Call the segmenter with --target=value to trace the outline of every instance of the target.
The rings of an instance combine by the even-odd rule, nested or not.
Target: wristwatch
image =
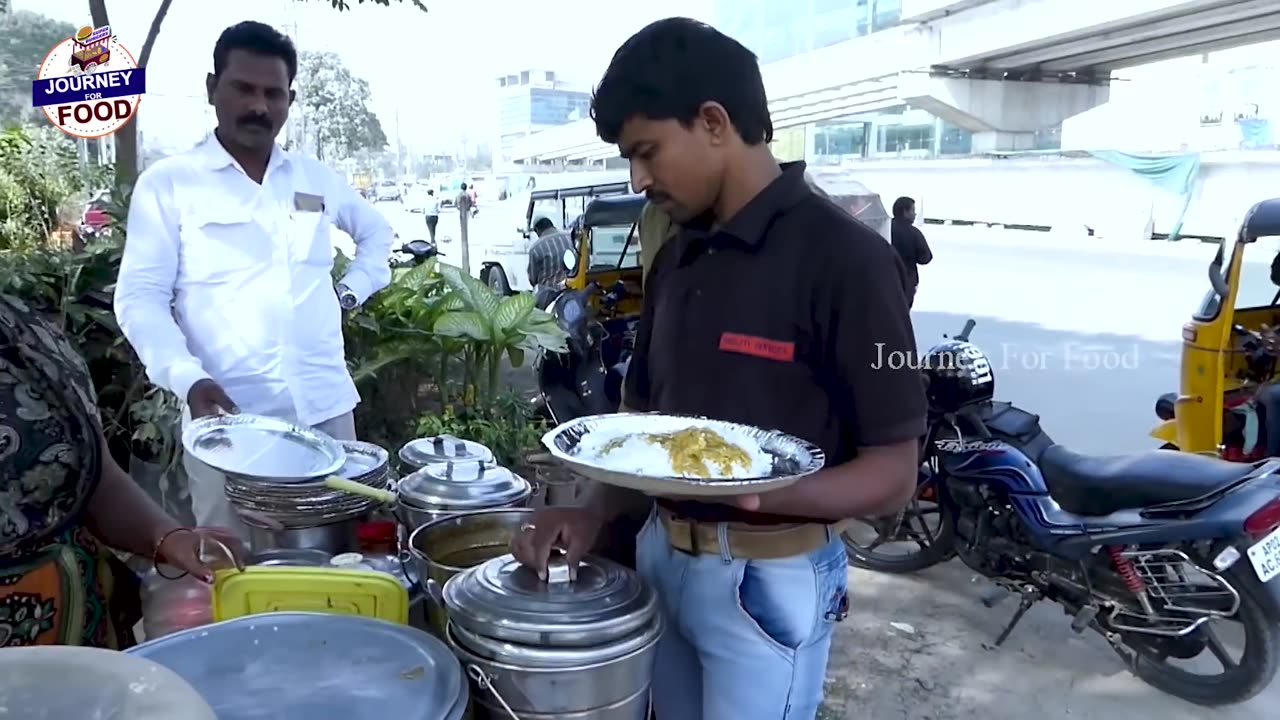
[[[337,284],[336,289],[341,308],[348,311],[356,308],[358,304],[358,300],[355,294],[345,284]]]

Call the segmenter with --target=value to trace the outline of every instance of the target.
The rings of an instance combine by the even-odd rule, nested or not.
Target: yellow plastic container
[[[251,566],[242,570],[220,570],[216,572],[213,594],[213,612],[215,621],[273,612],[316,612],[355,615],[407,625],[409,614],[409,597],[406,589],[394,576],[383,572],[332,568],[277,566]]]

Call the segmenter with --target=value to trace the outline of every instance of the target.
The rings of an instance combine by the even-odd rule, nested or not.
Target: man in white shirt
[[[226,29],[214,47],[214,71],[206,80],[209,103],[216,108],[216,133],[191,151],[161,160],[141,175],[134,189],[128,220],[128,236],[117,284],[114,307],[120,326],[145,365],[150,379],[185,400],[191,418],[241,411],[278,417],[322,430],[340,440],[355,439],[352,411],[360,399],[345,363],[341,315],[389,284],[389,255],[394,232],[385,219],[338,175],[316,160],[282,150],[275,143],[293,100],[298,57],[291,41],[266,24],[247,22]],[[191,482],[193,508],[200,524],[246,531],[226,500],[223,475],[189,457],[185,463]],[[336,290],[332,280],[331,223],[354,236],[356,257]]]
[[[426,224],[429,232],[431,242],[435,244],[440,211],[440,202],[438,197],[436,197],[434,189],[428,189],[428,203],[425,209]]]

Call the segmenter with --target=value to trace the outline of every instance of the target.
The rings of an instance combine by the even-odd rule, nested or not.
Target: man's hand
[[[1262,325],[1259,333],[1261,337],[1263,350],[1268,354],[1274,356],[1280,356],[1280,334],[1273,328],[1266,325]]]
[[[192,419],[221,414],[235,414],[239,412],[238,408],[221,387],[211,379],[203,379],[194,384],[188,393],[187,402]]]
[[[536,510],[513,539],[511,548],[514,556],[520,563],[536,571],[541,579],[545,580],[548,575],[547,566],[553,551],[557,548],[564,550],[571,577],[576,577],[576,569],[580,560],[595,544],[603,525],[602,516],[583,507],[550,507]]]

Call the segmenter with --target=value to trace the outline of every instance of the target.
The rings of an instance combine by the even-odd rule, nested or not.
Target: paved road
[[[1199,244],[1104,245],[1094,241],[1066,242],[1041,234],[926,228],[938,259],[923,270],[915,317],[918,342],[923,350],[945,332],[957,332],[970,315],[979,322],[972,338],[986,350],[997,370],[997,395],[1041,415],[1044,426],[1057,441],[1091,452],[1116,453],[1152,448],[1153,402],[1158,394],[1177,388],[1179,330],[1208,287],[1205,273],[1213,247]],[[1211,712],[1160,694],[1126,673],[1115,654],[1099,638],[1072,634],[1066,615],[1050,604],[1034,608],[1001,650],[986,649],[1015,610],[1013,601],[989,610],[978,599],[988,586],[957,562],[904,579],[852,570],[853,612],[837,633],[829,676],[826,718],[856,720],[1109,720],[1115,718],[1254,720],[1275,716],[1280,685],[1245,705]]]

